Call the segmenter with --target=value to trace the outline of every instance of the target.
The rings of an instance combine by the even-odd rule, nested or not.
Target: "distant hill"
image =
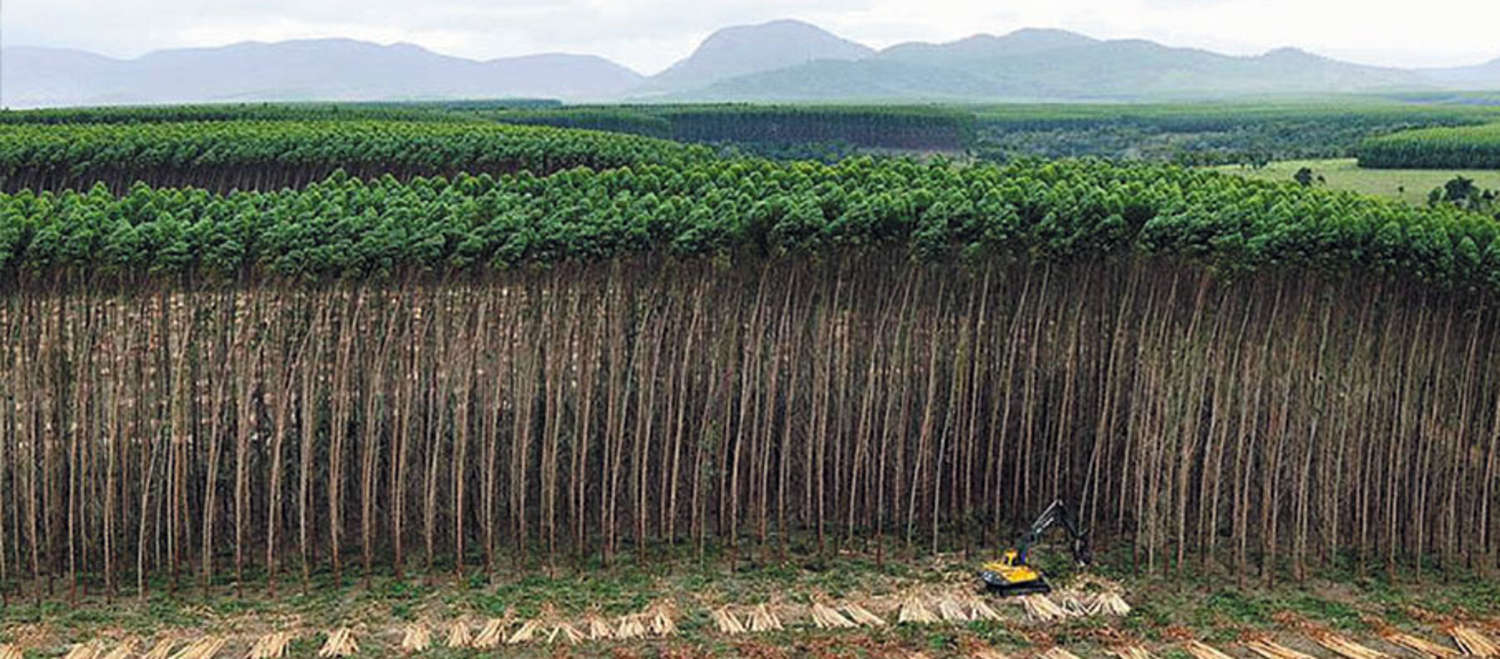
[[[1287,47],[1256,56],[1234,56],[1134,39],[1104,40],[1056,29],[1022,29],[1002,35],[980,34],[948,43],[905,43],[877,51],[803,22],[784,20],[722,29],[707,37],[692,54],[655,76],[646,77],[603,58],[586,55],[547,54],[483,61],[444,56],[410,44],[381,45],[344,39],[320,39],[158,51],[132,60],[119,60],[75,50],[17,47],[0,50],[0,105],[12,107],[145,103],[328,100],[417,100],[471,98],[543,97],[577,101],[914,101],[996,101],[1201,99],[1253,95],[1500,90],[1500,59],[1481,65],[1440,69],[1401,69],[1355,65]]]
[[[440,55],[411,44],[380,45],[344,39],[322,39],[265,43],[249,42],[220,47],[157,51],[133,60],[117,60],[69,50],[34,48],[6,48],[0,56],[0,103],[9,106],[235,101],[356,100],[389,100],[525,96],[596,100],[615,97],[641,84],[642,75],[597,56],[549,54],[481,61]]]
[[[1018,56],[1062,49],[1088,46],[1098,43],[1096,39],[1064,30],[1027,28],[1001,36],[979,34],[957,41],[941,44],[910,42],[890,47],[878,54],[879,59],[949,68],[969,62],[977,63],[1004,57]]]
[[[1429,69],[1422,71],[1424,75],[1446,86],[1467,89],[1500,89],[1500,59],[1496,59],[1486,63],[1472,66],[1435,69]]]
[[[821,60],[860,60],[876,53],[873,49],[839,37],[810,24],[792,20],[781,20],[758,25],[732,27],[719,30],[707,38],[691,55],[651,78],[641,91],[676,91],[699,88],[733,77],[777,70]]]
[[[903,44],[888,49],[867,60],[836,66],[821,62],[726,80],[680,96],[705,100],[797,99],[902,98],[990,100],[1027,99],[1136,99],[1150,97],[1205,97],[1269,93],[1327,93],[1432,88],[1435,83],[1417,72],[1349,64],[1288,48],[1253,57],[1229,56],[1196,49],[1173,48],[1145,40],[1098,41],[1081,35],[1055,30],[1024,30],[1001,36],[980,35],[948,44]]]

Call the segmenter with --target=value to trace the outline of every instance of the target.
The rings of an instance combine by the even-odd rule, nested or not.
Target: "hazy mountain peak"
[[[1070,47],[1098,43],[1097,39],[1078,33],[1062,29],[1048,28],[1021,28],[1006,34],[1000,38],[1013,44],[1026,44],[1038,47]]]
[[[1000,36],[984,33],[977,34],[951,42],[937,44],[922,42],[910,42],[890,47],[880,53],[883,58],[928,65],[947,66],[962,62],[1032,54],[1054,50],[1086,46],[1099,43],[1096,39],[1064,30],[1043,28],[1022,28]]]
[[[1301,49],[1293,47],[1282,47],[1268,51],[1259,57],[1268,60],[1297,61],[1320,61],[1328,59],[1323,57]]]
[[[413,43],[383,45],[344,38],[318,38],[269,43],[249,41],[220,46],[156,51],[133,60],[113,60],[74,51],[5,49],[0,62],[0,78],[5,79],[0,104],[16,107],[121,103],[329,100],[392,100],[462,98],[542,97],[587,100],[614,98],[639,85],[643,78],[631,70],[597,56],[547,54],[482,62],[435,53]]]
[[[304,39],[270,43],[249,41],[219,46],[157,51],[132,60],[115,59],[77,50],[12,46],[0,50],[0,105],[15,107],[142,103],[318,100],[401,100],[463,98],[539,97],[597,101],[664,95],[680,100],[1047,100],[1197,98],[1269,94],[1451,89],[1500,89],[1500,59],[1476,66],[1409,70],[1356,65],[1289,47],[1250,56],[1232,56],[1194,48],[1171,47],[1143,39],[1100,40],[1061,29],[1023,28],[1001,35],[982,33],[947,43],[904,43],[878,52],[798,20],[779,20],[721,29],[706,37],[691,55],[650,80],[601,56],[549,53],[477,61],[443,55],[411,43],[378,44],[343,38]]]
[[[702,86],[733,77],[795,66],[818,60],[858,60],[872,55],[874,51],[866,46],[844,39],[808,23],[785,19],[754,25],[734,26],[718,30],[705,39],[693,53],[653,78],[652,86],[659,89],[684,89]]]

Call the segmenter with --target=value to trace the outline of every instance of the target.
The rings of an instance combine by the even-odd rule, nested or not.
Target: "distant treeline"
[[[729,104],[725,105],[589,106],[525,110],[502,110],[489,116],[505,123],[538,124],[612,131],[693,142],[767,144],[844,143],[866,148],[910,150],[963,150],[972,144],[974,117],[968,110],[930,106],[823,106]]]
[[[500,109],[535,109],[561,107],[561,101],[546,99],[496,99],[417,102],[246,103],[140,106],[78,107],[28,110],[0,110],[0,124],[97,124],[202,121],[350,119],[450,121],[467,119],[465,113],[488,112]]]
[[[1349,156],[1363,139],[1416,128],[1472,125],[1494,120],[1500,113],[1491,108],[1474,106],[1394,104],[1366,99],[1337,103],[1119,105],[1115,104],[1023,104],[992,106],[812,106],[703,105],[576,106],[477,113],[503,122],[593,129],[688,141],[735,145],[753,153],[785,158],[785,145],[846,145],[855,148],[962,152],[988,161],[1025,157],[1100,157],[1122,160],[1170,161],[1188,165],[1259,164],[1275,160]]]
[[[54,124],[261,120],[392,120],[434,122],[491,122],[587,129],[714,145],[731,151],[781,159],[835,160],[864,152],[940,152],[998,161],[1020,158],[1095,157],[1177,163],[1186,165],[1261,164],[1276,160],[1351,157],[1365,140],[1414,129],[1475,126],[1500,120],[1500,107],[1355,98],[1339,102],[1123,104],[1022,104],[979,106],[660,104],[566,106],[554,100],[518,99],[412,102],[239,104],[0,111],[0,124]],[[1441,163],[1468,162],[1466,157],[1438,159]]]
[[[1348,157],[1363,140],[1415,128],[1477,125],[1500,117],[1494,109],[1468,106],[1403,105],[1372,104],[1367,101],[1350,104],[1184,105],[1037,105],[997,106],[977,111],[975,153],[990,160],[1011,157],[1097,157],[1177,162],[1185,165],[1262,164],[1277,160]]]
[[[313,121],[220,121],[43,125],[0,125],[0,192],[88,189],[101,182],[113,193],[122,193],[138,181],[157,186],[199,187],[215,192],[300,188],[340,170],[355,178],[368,179],[389,175],[400,180],[424,176],[528,171],[540,175],[580,167],[604,169],[647,163],[676,164],[710,155],[706,148],[635,136],[534,126],[512,126],[488,123],[352,120],[317,120]]]
[[[1500,123],[1487,125],[1429,129],[1408,131],[1364,141],[1356,151],[1361,167],[1396,169],[1500,169]]]

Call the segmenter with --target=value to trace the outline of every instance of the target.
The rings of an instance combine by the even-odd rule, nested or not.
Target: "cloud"
[[[1058,27],[1106,38],[1151,38],[1171,45],[1201,47],[1248,55],[1286,45],[1369,63],[1393,65],[1444,65],[1474,63],[1500,56],[1492,27],[1500,22],[1500,4],[1491,0],[1428,0],[1420,6],[1385,0],[1051,0],[565,0],[74,0],[5,0],[0,6],[0,44],[73,47],[128,58],[161,48],[220,45],[239,41],[340,36],[386,43],[405,40],[443,53],[481,59],[554,51],[599,54],[650,74],[685,56],[715,28],[791,17],[818,24],[844,37],[879,47],[912,40],[946,41],[981,32],[1000,33],[1023,27]]]

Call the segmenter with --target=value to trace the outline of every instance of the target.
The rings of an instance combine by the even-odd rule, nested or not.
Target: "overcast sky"
[[[905,41],[947,41],[982,32],[999,34],[1023,27],[1061,27],[1103,38],[1147,38],[1175,46],[1201,47],[1237,54],[1254,54],[1285,45],[1362,63],[1399,66],[1469,65],[1500,57],[1500,0],[620,0],[0,0],[0,44],[70,47],[126,58],[163,48],[221,45],[241,41],[341,36],[384,43],[411,42],[445,54],[481,59],[545,52],[600,54],[644,73],[654,73],[690,53],[696,44],[718,27],[786,18],[807,20],[844,37],[878,48]]]

